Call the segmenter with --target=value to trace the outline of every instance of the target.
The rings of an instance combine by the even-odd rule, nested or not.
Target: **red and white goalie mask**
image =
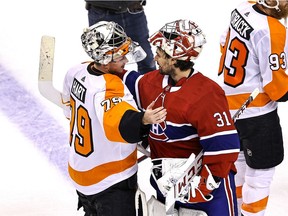
[[[175,59],[187,61],[193,61],[198,57],[202,50],[203,46],[206,42],[205,36],[200,29],[197,24],[192,21],[188,20],[177,20],[166,24],[158,31],[152,35],[149,39],[150,43],[155,46],[159,47],[165,51],[169,56]]]

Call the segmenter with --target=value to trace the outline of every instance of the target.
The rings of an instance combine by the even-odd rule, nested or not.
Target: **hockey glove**
[[[208,165],[204,165],[200,172],[199,176],[194,177],[192,181],[188,184],[190,184],[186,195],[183,197],[183,201],[186,203],[206,202],[209,201],[213,199],[213,195],[210,194],[213,190],[218,188],[220,184],[220,179],[218,183],[215,180],[211,173],[211,172],[207,166]]]
[[[152,168],[153,171],[152,174],[156,182],[158,187],[162,194],[166,197],[168,190],[169,192],[182,174],[186,171],[190,164],[194,161],[196,155],[192,153],[187,160],[187,158],[183,159],[184,158],[167,158],[161,159],[162,163],[159,165],[154,165]],[[162,171],[162,175],[161,177],[157,179],[154,173],[156,171],[157,173],[157,169]]]

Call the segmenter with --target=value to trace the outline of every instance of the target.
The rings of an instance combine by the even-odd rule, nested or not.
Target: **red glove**
[[[213,190],[218,188],[220,184],[220,181],[216,182],[209,169],[206,165],[204,165],[199,175],[199,176],[194,177],[192,181],[189,184],[188,192],[184,198],[184,202],[188,203],[205,202],[209,201],[213,199],[213,195],[210,194]]]

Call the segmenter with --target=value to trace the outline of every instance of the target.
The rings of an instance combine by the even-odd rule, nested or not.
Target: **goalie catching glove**
[[[210,194],[213,190],[218,188],[220,184],[220,178],[216,180],[218,181],[216,183],[215,179],[218,177],[214,178],[213,176],[207,165],[204,165],[201,170],[200,174],[192,179],[187,189],[180,198],[180,202],[190,203],[205,202],[209,201],[213,199],[213,195]]]

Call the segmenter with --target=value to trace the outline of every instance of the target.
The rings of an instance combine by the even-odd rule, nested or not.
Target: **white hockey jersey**
[[[77,190],[86,195],[96,194],[121,181],[128,178],[137,172],[137,153],[136,144],[128,144],[119,130],[119,125],[124,113],[128,110],[133,110],[139,112],[131,94],[119,77],[111,74],[104,74],[96,75],[91,74],[87,71],[88,63],[84,63],[69,70],[65,77],[64,83],[63,94],[66,101],[70,101],[70,108],[64,111],[66,117],[70,119],[70,141],[69,174]]]
[[[262,13],[255,8],[253,3],[248,2],[244,2],[231,13],[231,17],[229,29],[225,33],[221,39],[222,56],[220,62],[218,76],[219,74],[219,83],[226,93],[230,109],[232,116],[238,110],[255,88],[259,88],[260,93],[239,118],[247,118],[256,116],[271,112],[277,108],[277,101],[287,93],[288,89],[287,60],[288,46],[287,31],[284,25],[278,20]]]

